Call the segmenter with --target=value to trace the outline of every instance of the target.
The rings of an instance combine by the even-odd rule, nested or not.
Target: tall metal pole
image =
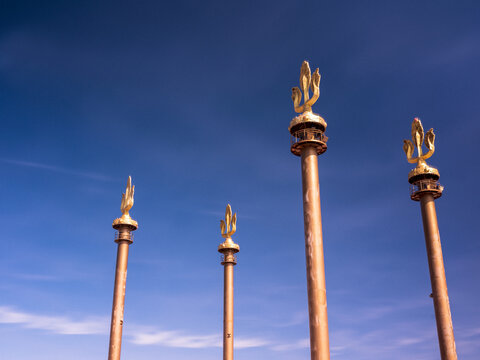
[[[424,230],[427,252],[434,305],[441,356],[441,360],[456,360],[457,358],[455,342],[448,293],[441,245],[433,194],[427,194],[421,196],[420,201]]]
[[[138,228],[138,223],[129,216],[129,211],[133,205],[134,188],[131,184],[131,177],[129,177],[125,194],[122,195],[122,199],[121,210],[123,214],[121,218],[116,219],[113,223],[112,227],[117,230],[115,240],[118,245],[116,267],[111,323],[108,360],[120,360],[123,322],[126,281],[129,246],[133,241],[133,236],[132,232]]]
[[[457,360],[452,320],[450,309],[444,264],[434,200],[442,196],[443,188],[438,182],[440,176],[438,170],[426,164],[425,160],[434,154],[435,149],[434,144],[435,135],[431,128],[425,136],[425,143],[429,151],[423,155],[422,146],[424,138],[423,127],[419,119],[415,118],[412,124],[412,136],[413,142],[404,139],[404,151],[406,152],[408,161],[412,163],[417,163],[417,167],[409,173],[409,180],[411,184],[411,200],[420,201],[431,283],[441,358],[443,360]],[[413,158],[414,146],[418,149],[418,157]]]
[[[327,138],[324,134],[327,124],[323,118],[312,112],[311,108],[319,96],[319,89],[320,75],[317,68],[312,76],[308,62],[304,61],[302,65],[300,77],[300,84],[302,91],[298,88],[292,88],[292,98],[294,102],[295,111],[301,114],[291,121],[289,128],[292,138],[291,150],[294,155],[301,156],[305,241],[307,276],[307,286],[309,317],[311,360],[330,360],[326,291],[324,261],[320,198],[318,171],[318,156],[326,151],[327,147],[326,143]],[[313,92],[312,98],[310,98],[309,90],[310,86]],[[303,90],[304,104],[300,106]]]
[[[223,254],[221,263],[224,267],[224,310],[223,333],[223,360],[233,360],[234,338],[234,305],[233,282],[234,278],[233,269],[237,262],[236,255],[235,255],[240,249],[239,245],[234,243],[231,237],[236,232],[236,214],[234,214],[232,219],[232,213],[230,205],[227,205],[225,221],[221,220],[221,233],[225,240],[218,248],[218,251]]]

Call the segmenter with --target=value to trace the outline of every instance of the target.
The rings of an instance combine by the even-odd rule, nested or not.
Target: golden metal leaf
[[[417,148],[418,149],[420,149],[423,142],[424,134],[423,126],[422,125],[420,119],[414,117],[414,121],[412,123],[412,138],[413,142]],[[419,156],[421,156],[422,155],[420,150],[419,152]]]
[[[229,231],[229,236],[232,236],[236,231],[236,219],[237,221],[236,212],[233,216],[232,223],[232,227],[230,233]]]
[[[302,89],[304,95],[305,103],[308,101],[309,97],[309,90],[311,79],[311,72],[308,61],[304,61],[302,64],[301,68],[300,79],[300,83],[301,91]]]
[[[407,159],[411,159],[414,151],[414,147],[413,143],[409,140],[404,140],[404,142],[403,149],[407,157]]]
[[[222,220],[220,220],[221,235],[222,234],[224,234],[226,229],[225,222]]]
[[[311,85],[311,89],[315,97],[316,94],[318,99],[319,94],[319,87],[321,76],[319,73],[319,69],[317,68],[314,73],[312,77]]]
[[[228,234],[230,227],[231,219],[231,215],[232,213],[230,205],[228,203],[226,210],[225,217],[226,227],[226,231]]]
[[[293,89],[292,87],[292,101],[293,99],[295,109],[298,108],[301,102],[302,94],[299,88],[298,87],[294,87]]]
[[[434,148],[435,135],[433,131],[433,128],[432,128],[426,133],[425,138],[425,143],[428,149],[434,151],[435,147]]]

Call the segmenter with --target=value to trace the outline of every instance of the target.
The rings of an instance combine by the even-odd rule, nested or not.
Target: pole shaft
[[[318,172],[318,162],[317,153],[314,147],[307,146],[302,149],[301,156],[302,176],[304,219],[307,275],[308,306],[309,313],[311,360],[330,360],[329,346],[328,325],[326,293],[322,229]]]
[[[120,360],[123,320],[124,310],[125,292],[127,272],[127,268],[129,245],[129,241],[119,241],[118,245],[116,266],[116,270],[113,301],[111,322],[110,337],[108,360]]]
[[[456,350],[447,287],[441,244],[435,207],[433,195],[429,194],[425,194],[420,198],[422,216],[427,252],[434,305],[437,328],[441,357],[442,360],[457,360]]]
[[[224,264],[224,322],[223,345],[223,360],[233,360],[233,313],[234,309],[233,296],[233,272],[234,264],[230,262]]]

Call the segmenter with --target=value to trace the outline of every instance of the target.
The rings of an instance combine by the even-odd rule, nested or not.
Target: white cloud
[[[35,329],[48,331],[56,334],[69,335],[104,335],[109,333],[109,319],[105,318],[95,318],[91,317],[84,320],[72,320],[71,318],[63,316],[53,316],[37,315],[16,310],[10,307],[4,306],[0,306],[0,324],[17,324],[30,329]],[[126,340],[138,345],[159,345],[168,347],[185,348],[201,348],[222,347],[222,339],[221,334],[199,335],[186,334],[180,331],[169,331],[171,330],[159,331],[153,330],[148,332],[134,331],[126,332]],[[243,338],[239,337],[235,339],[235,348],[239,349],[257,347],[262,347],[270,344],[270,342],[261,338]],[[128,328],[135,328],[138,326],[132,325]]]
[[[354,354],[358,360],[375,358],[403,359],[414,351],[418,355],[417,359],[435,359],[437,347],[436,334],[433,323],[429,327],[415,321],[402,321],[388,326],[360,332],[353,329],[332,329],[330,346],[332,355],[339,359],[349,358]],[[54,316],[38,315],[22,311],[6,306],[0,306],[0,324],[18,325],[28,329],[35,329],[63,335],[108,335],[109,319],[98,317],[88,317],[84,319],[76,320],[66,316]],[[159,330],[153,327],[148,327],[129,324],[124,335],[124,340],[140,346],[156,346],[197,349],[202,348],[222,348],[222,343],[221,333],[206,334],[191,334],[178,330]],[[273,341],[260,337],[235,337],[235,346],[237,350],[249,348],[262,347],[278,352],[285,352],[308,349],[309,345],[309,338],[288,342],[279,340]],[[478,351],[478,339],[480,335],[480,328],[460,329],[456,332],[458,348],[464,353],[474,353]]]
[[[108,319],[102,318],[88,318],[84,320],[76,321],[67,317],[35,315],[24,312],[17,311],[9,307],[0,306],[0,323],[9,324],[19,324],[26,328],[45,330],[58,334],[80,335],[104,334],[108,333]]]
[[[220,347],[222,342],[220,335],[187,335],[177,331],[157,331],[150,333],[138,333],[133,335],[131,341],[132,342],[138,345],[161,345],[169,347],[196,348],[216,347]]]
[[[131,342],[132,342],[138,345],[160,345],[168,347],[189,348],[199,348],[222,347],[222,338],[221,334],[200,335],[192,335],[186,334],[180,331],[156,331],[154,332],[137,332],[132,335]],[[245,338],[237,337],[234,342],[236,349],[240,349],[256,347],[263,347],[270,344],[270,342],[261,338]]]

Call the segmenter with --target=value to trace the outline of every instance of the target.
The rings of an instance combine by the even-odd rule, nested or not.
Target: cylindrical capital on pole
[[[457,358],[448,294],[441,244],[433,195],[427,193],[420,198],[422,216],[427,252],[434,305],[441,357],[442,360],[456,360]]]
[[[301,157],[304,213],[305,243],[306,256],[308,300],[310,333],[311,355],[312,360],[330,360],[329,346],[328,323],[324,263],[323,242],[321,216],[317,152],[314,146],[307,146],[302,148]]]

